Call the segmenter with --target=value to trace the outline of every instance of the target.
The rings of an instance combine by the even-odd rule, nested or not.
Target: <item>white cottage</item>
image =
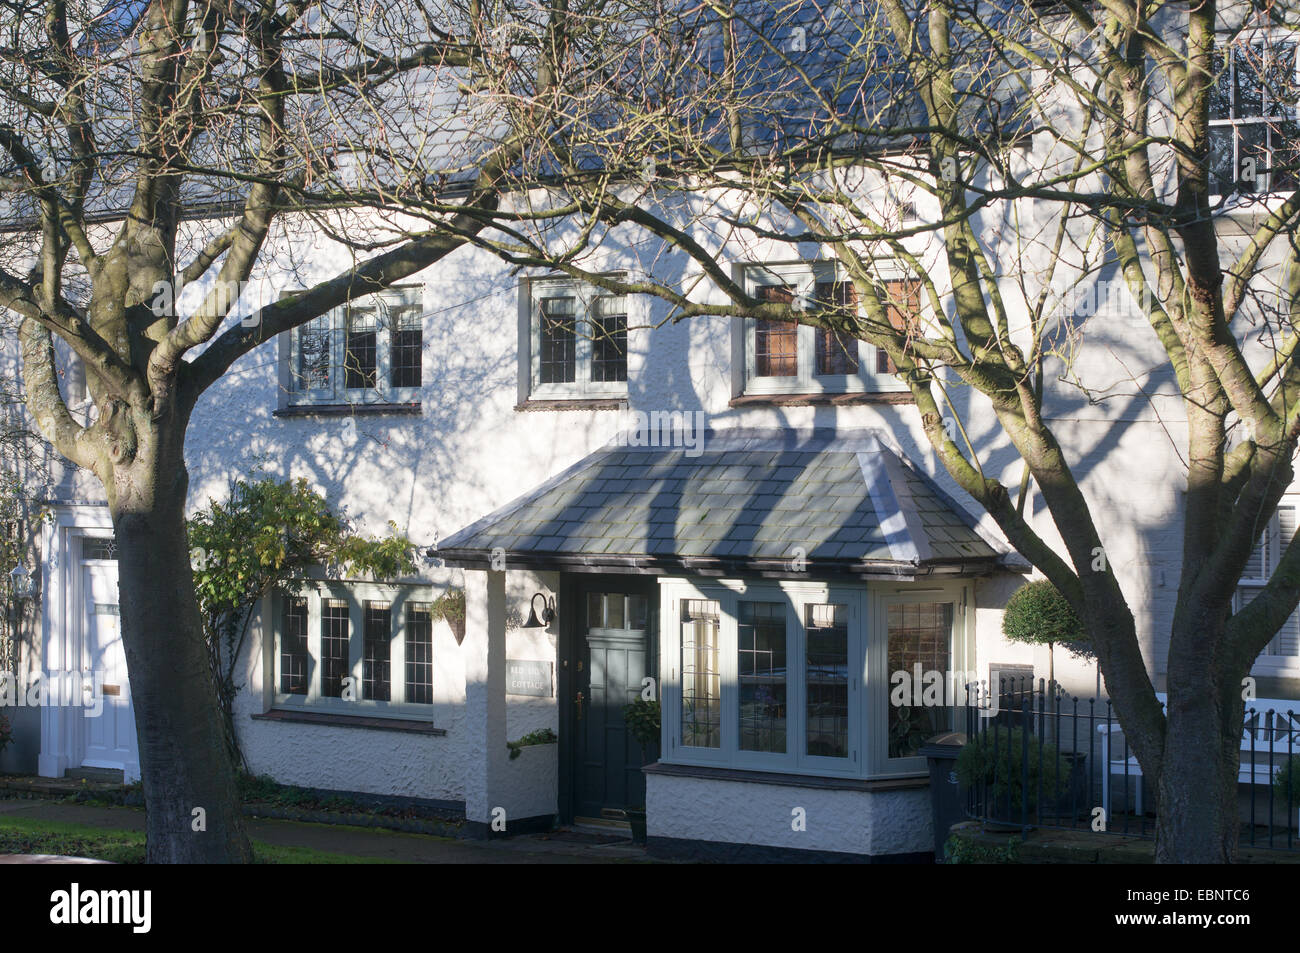
[[[484,251],[467,247],[401,285],[334,311],[249,353],[198,404],[187,447],[193,507],[249,474],[304,478],[372,531],[393,520],[428,551],[418,576],[394,580],[318,578],[263,600],[240,659],[235,726],[251,768],[284,783],[462,810],[473,831],[510,834],[563,824],[620,824],[624,810],[645,804],[652,849],[686,856],[917,860],[932,852],[929,780],[919,741],[956,724],[952,696],[906,720],[889,698],[894,672],[939,672],[954,686],[1012,671],[1047,675],[1047,650],[1008,644],[1000,634],[1001,609],[1029,569],[935,461],[910,396],[869,343],[837,351],[815,329],[710,316],[672,324],[661,301],[613,295],[549,272],[514,272]],[[21,738],[0,766],[54,777],[88,770],[138,778],[130,688],[115,624],[115,557],[107,512],[86,474],[60,473],[44,494],[49,516],[41,525],[38,610],[26,615],[24,673],[89,675],[99,711],[75,698],[17,712]],[[1106,520],[1106,556],[1121,568],[1151,674],[1160,688],[1180,560],[1183,406],[1166,382],[1152,380],[1125,402],[1092,402],[1051,370],[1044,412],[1065,440],[1087,496]],[[752,293],[831,301],[846,278],[822,248],[749,244],[715,250]],[[1162,355],[1115,300],[1094,301],[1091,327],[1070,369],[1102,393]],[[262,300],[340,273],[351,252],[323,234],[280,233],[250,299]],[[1294,616],[1254,667],[1261,696],[1300,698],[1300,619]],[[1266,579],[1294,525],[1300,496],[1289,494],[1263,536],[1243,595]],[[971,438],[1005,484],[1018,483],[1021,463],[993,420],[970,416]],[[627,733],[622,707],[641,696],[663,703],[658,750],[644,751]],[[699,277],[665,249],[605,248],[601,269],[630,274],[653,263]],[[1073,695],[1090,696],[1098,683],[1092,664],[1056,658],[1056,676]],[[429,608],[454,587],[467,593],[463,638]],[[559,739],[512,756],[508,743],[547,728]],[[77,412],[88,412],[83,383],[69,360],[66,393]],[[1060,541],[1033,493],[1026,513],[1045,540]],[[898,262],[894,279],[906,309],[905,267]]]
[[[931,849],[929,782],[918,741],[953,724],[949,706],[927,710],[925,726],[903,726],[889,701],[891,673],[916,667],[978,679],[1006,670],[1046,676],[1046,652],[1004,642],[999,610],[1029,571],[931,459],[914,409],[867,343],[828,372],[806,327],[786,334],[730,318],[662,325],[658,302],[613,298],[542,274],[517,278],[483,253],[465,249],[409,285],[332,314],[248,355],[198,406],[187,452],[196,506],[241,475],[304,477],[371,530],[393,520],[430,551],[419,577],[400,580],[320,579],[266,600],[255,617],[241,665],[235,724],[251,768],[285,783],[460,809],[475,830],[514,833],[562,823],[618,823],[627,807],[645,804],[653,849],[690,855],[918,859]],[[102,681],[106,718],[75,702],[41,708],[38,752],[30,741],[6,755],[6,767],[57,776],[93,767],[138,777],[127,676],[114,626],[114,566],[109,517],[75,473],[55,488],[41,538],[39,668],[90,673]],[[1158,682],[1163,607],[1177,574],[1178,463],[1149,407],[1081,420],[1064,385],[1052,413],[1079,439],[1086,486],[1116,485],[1112,550],[1122,562]],[[626,733],[621,708],[644,692],[663,701],[663,734],[657,751],[644,752]],[[748,274],[814,284],[834,267],[826,262],[740,262]],[[1300,676],[1300,648],[1286,632],[1255,667],[1261,679]],[[427,607],[455,587],[468,593],[464,641]],[[1095,667],[1057,658],[1057,677],[1074,695],[1093,695]],[[506,743],[543,728],[559,740],[512,757]],[[547,331],[545,317],[575,314],[579,330],[569,337]],[[312,255],[326,273],[341,253],[322,240]],[[607,332],[608,350],[581,330],[584,322]],[[362,690],[349,700],[337,686],[349,674]],[[1295,682],[1270,682],[1259,693],[1279,697]]]

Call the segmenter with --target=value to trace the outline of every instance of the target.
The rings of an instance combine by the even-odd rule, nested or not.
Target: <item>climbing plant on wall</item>
[[[388,580],[410,575],[416,571],[416,545],[391,522],[388,537],[370,537],[355,533],[347,520],[304,480],[278,480],[235,481],[227,501],[211,500],[188,521],[192,567],[210,663],[226,727],[226,741],[238,765],[244,762],[233,729],[232,703],[238,690],[234,671],[256,604],[267,594],[291,580],[304,577],[313,566],[330,575],[346,574]]]

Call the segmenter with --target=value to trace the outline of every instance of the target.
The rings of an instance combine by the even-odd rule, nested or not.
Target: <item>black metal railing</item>
[[[967,815],[972,818],[1013,828],[1041,827],[1153,838],[1159,808],[1152,785],[1143,786],[1145,778],[1108,701],[1070,697],[1058,685],[1024,678],[1000,680],[995,695],[983,686],[968,686],[965,710],[966,745],[957,763],[957,775],[966,797]],[[1247,704],[1242,734],[1238,796],[1242,845],[1291,850],[1300,849],[1300,717],[1296,710]]]

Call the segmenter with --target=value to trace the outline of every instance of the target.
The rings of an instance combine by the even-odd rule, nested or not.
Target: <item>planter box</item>
[[[554,815],[558,807],[558,742],[531,746],[519,749],[518,757],[507,759],[501,805],[506,808],[508,818],[531,818]]]

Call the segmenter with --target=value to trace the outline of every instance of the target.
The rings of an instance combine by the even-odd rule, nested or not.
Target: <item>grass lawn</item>
[[[145,836],[143,832],[127,831],[108,831],[91,826],[61,822],[0,818],[0,853],[49,854],[77,856],[127,864],[141,864],[145,862]],[[323,864],[390,863],[395,861],[319,851],[314,849],[271,845],[253,839],[252,843],[256,862],[276,864]]]

